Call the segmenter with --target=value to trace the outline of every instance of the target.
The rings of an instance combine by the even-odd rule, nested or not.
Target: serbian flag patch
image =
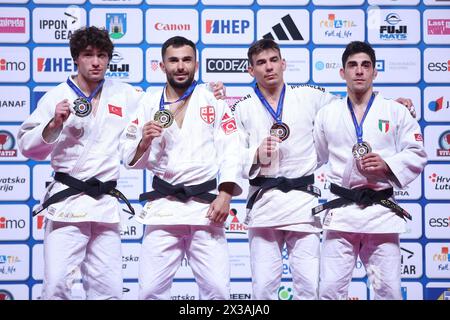
[[[122,117],[122,108],[120,107],[109,104],[108,103],[109,112],[110,114],[114,114],[118,116]]]
[[[226,113],[225,113],[221,121],[221,126],[226,135],[233,133],[237,130],[237,127],[235,119],[231,117]]]

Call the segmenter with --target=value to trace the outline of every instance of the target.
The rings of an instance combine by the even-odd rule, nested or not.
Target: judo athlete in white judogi
[[[205,88],[197,86],[193,78],[198,67],[195,44],[182,37],[172,37],[163,44],[161,68],[166,73],[167,83],[164,89],[153,94],[146,94],[139,106],[136,118],[131,122],[123,136],[124,144],[123,161],[129,168],[146,168],[154,174],[152,190],[139,196],[141,201],[148,200],[141,213],[136,216],[137,220],[146,225],[140,257],[139,274],[139,299],[170,299],[170,291],[174,276],[186,254],[199,288],[200,299],[229,299],[229,263],[228,250],[223,224],[229,213],[229,205],[232,195],[238,195],[243,191],[237,183],[240,175],[240,165],[238,151],[239,138],[234,117],[224,101],[218,100]]]
[[[77,30],[70,40],[71,54],[78,68],[78,74],[70,77],[64,82],[47,92],[39,102],[37,108],[22,125],[19,134],[19,147],[24,156],[37,160],[45,160],[50,154],[52,167],[55,172],[55,180],[48,186],[44,204],[38,210],[46,209],[45,214],[46,220],[44,243],[44,275],[42,299],[70,299],[74,278],[80,269],[87,299],[121,299],[123,289],[121,243],[119,226],[121,206],[116,198],[124,199],[123,195],[115,189],[116,181],[119,177],[120,160],[119,143],[121,134],[129,121],[129,114],[143,94],[127,84],[103,79],[113,52],[113,45],[109,38],[107,31],[90,27]]]
[[[320,223],[311,215],[311,208],[318,204],[317,197],[321,192],[313,186],[317,159],[314,146],[312,133],[315,116],[320,107],[338,98],[318,87],[308,86],[289,86],[284,83],[283,75],[286,65],[278,46],[273,40],[263,39],[256,42],[247,52],[250,63],[249,72],[257,81],[254,91],[240,100],[233,106],[241,138],[241,153],[244,158],[243,177],[250,180],[247,221],[249,229],[249,237],[252,275],[253,299],[277,299],[283,270],[282,249],[286,243],[293,280],[295,299],[317,299],[318,293],[320,234],[321,230]]]
[[[401,257],[399,243],[399,234],[405,231],[405,221],[412,217],[394,201],[392,186],[403,188],[420,175],[426,162],[426,157],[419,125],[402,105],[373,92],[373,80],[377,74],[375,67],[375,53],[369,45],[363,42],[352,42],[347,46],[342,58],[341,76],[347,83],[348,99],[338,100],[321,109],[316,118],[314,130],[314,138],[320,164],[328,162],[329,166],[327,178],[330,183],[334,199],[314,209],[313,214],[326,210],[323,222],[324,233],[321,260],[319,299],[347,299],[349,286],[358,254],[365,267],[375,294],[375,299],[401,299],[400,277],[401,273]]]

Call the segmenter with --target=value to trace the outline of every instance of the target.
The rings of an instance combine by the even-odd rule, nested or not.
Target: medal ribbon
[[[90,103],[91,101],[97,94],[102,87],[105,81],[105,79],[104,79],[101,81],[90,95],[88,98],[72,81],[69,76],[66,82],[78,96],[84,98]]]
[[[164,101],[164,97],[165,87],[162,93],[160,101],[159,108],[160,111],[164,110],[164,106],[167,105],[173,104],[186,99],[191,95],[195,88],[197,84],[198,83],[194,80],[190,86],[188,88],[183,94],[182,96],[175,101],[171,102],[166,102]]]
[[[281,119],[283,107],[286,85],[283,85],[283,88],[280,95],[278,102],[276,113],[275,113],[273,109],[267,101],[260,90],[256,84],[255,83],[254,90],[261,102],[271,115],[275,121],[279,124],[283,123],[282,122]]]
[[[353,108],[352,102],[350,100],[348,96],[347,99],[347,105],[350,111],[355,129],[357,137],[357,142],[362,144],[363,140],[363,124],[366,117],[371,107],[375,97],[375,94],[372,93],[372,95],[368,103],[367,107],[363,116],[360,124],[358,124]]]

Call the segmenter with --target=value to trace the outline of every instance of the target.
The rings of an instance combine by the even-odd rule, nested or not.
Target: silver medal
[[[353,146],[352,151],[352,153],[355,159],[360,160],[364,156],[371,152],[372,150],[370,146],[367,142],[360,142],[362,143],[357,143]]]
[[[82,117],[86,117],[87,116],[91,113],[92,109],[92,105],[91,104],[87,99],[80,97],[81,98],[77,98],[73,103],[73,110],[76,116]]]

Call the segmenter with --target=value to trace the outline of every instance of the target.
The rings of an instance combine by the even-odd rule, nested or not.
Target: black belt
[[[252,195],[249,199],[247,205],[247,209],[251,209],[256,201],[257,196],[261,193],[269,189],[275,188],[282,191],[282,192],[286,193],[292,190],[297,190],[309,193],[317,197],[321,195],[320,189],[313,185],[314,181],[314,175],[310,175],[302,177],[290,179],[283,177],[273,178],[259,177],[250,180],[250,185],[259,187]]]
[[[393,188],[390,188],[378,191],[367,188],[353,189],[347,189],[332,183],[330,189],[331,193],[338,195],[340,198],[335,199],[318,206],[312,209],[312,214],[314,215],[324,210],[336,208],[353,203],[365,206],[370,206],[374,204],[379,204],[394,211],[398,216],[412,220],[411,215],[397,204],[389,199],[393,194]]]
[[[102,195],[107,194],[124,201],[128,207],[131,214],[135,214],[134,210],[129,201],[119,190],[115,189],[117,182],[113,181],[102,182],[96,178],[91,178],[85,181],[80,180],[73,177],[66,173],[56,172],[53,179],[68,186],[69,188],[63,190],[53,195],[44,202],[41,207],[33,211],[33,217],[49,206],[62,200],[70,196],[83,193],[93,198],[96,198]]]
[[[172,196],[183,202],[187,201],[192,197],[200,199],[205,201],[209,203],[213,202],[218,195],[210,193],[207,191],[215,190],[217,186],[216,179],[211,180],[197,185],[193,185],[187,186],[180,184],[173,185],[163,180],[156,176],[154,176],[152,184],[154,191],[143,193],[139,195],[139,201],[149,200],[150,201],[169,196]]]

